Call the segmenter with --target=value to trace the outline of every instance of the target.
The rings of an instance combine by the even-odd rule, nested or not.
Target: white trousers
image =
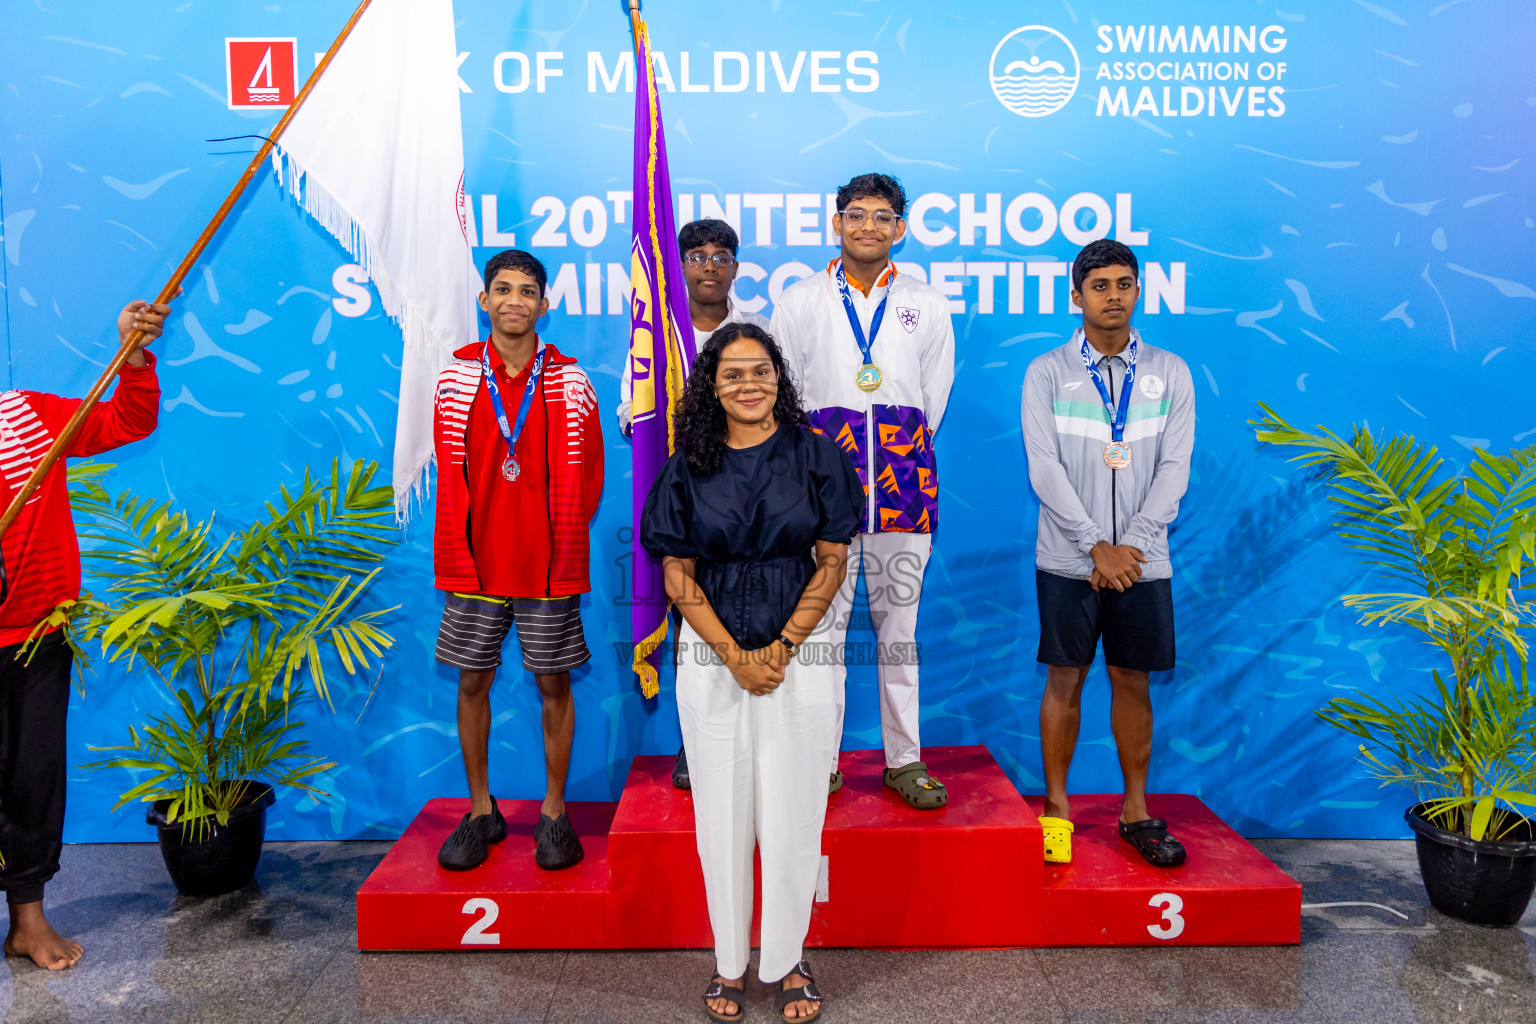
[[[828,793],[826,765],[836,750],[835,667],[798,660],[787,667],[785,682],[765,697],[748,694],[685,621],[679,635],[683,644],[677,674],[677,699],[692,788],[696,835],[720,975],[728,979],[741,978],[748,967],[754,884],[753,847],[760,853],[763,888],[762,896],[760,980],[776,983],[799,963],[814,901]]]
[[[874,534],[859,533],[849,546],[849,572],[832,605],[829,638],[835,649],[843,649],[860,571],[864,574],[872,623],[877,637],[881,724],[886,765],[891,770],[921,759],[919,731],[919,675],[916,654],[916,628],[924,574],[931,552],[931,534],[883,532]],[[830,771],[837,772],[846,700],[846,666],[836,665],[835,703],[838,746],[834,747]]]

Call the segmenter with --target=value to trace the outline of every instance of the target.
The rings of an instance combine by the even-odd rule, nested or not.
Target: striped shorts
[[[553,674],[568,671],[587,662],[591,656],[585,641],[580,615],[580,596],[575,595],[553,598],[502,598],[476,594],[448,593],[435,651],[437,662],[476,672],[494,669],[502,663],[501,648],[515,621],[525,669],[536,674]]]

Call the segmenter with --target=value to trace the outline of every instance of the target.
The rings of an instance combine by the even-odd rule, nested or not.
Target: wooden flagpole
[[[166,303],[176,296],[183,280],[212,239],[248,185],[270,155],[276,142],[322,76],[372,0],[361,0],[357,8],[272,132],[156,298],[156,303]],[[0,537],[11,527],[25,505],[72,442],[88,415],[130,355],[139,348],[144,336],[143,331],[133,330],[55,439],[0,518]],[[4,578],[4,564],[0,562],[0,581]]]

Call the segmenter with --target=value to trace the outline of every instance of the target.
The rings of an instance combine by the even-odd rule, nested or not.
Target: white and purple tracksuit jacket
[[[934,533],[938,524],[938,476],[932,440],[945,411],[954,377],[954,339],[946,296],[890,263],[866,296],[853,286],[848,289],[866,339],[878,304],[889,294],[884,320],[870,348],[883,379],[879,389],[867,394],[854,383],[863,361],[835,280],[839,259],[832,260],[826,271],[804,278],[784,290],[775,306],[770,328],[795,376],[812,428],[834,440],[848,454],[864,486],[867,499],[860,532]]]

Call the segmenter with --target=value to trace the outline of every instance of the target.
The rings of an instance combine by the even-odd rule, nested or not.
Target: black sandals
[[[801,1024],[816,1019],[821,1011],[822,996],[815,984],[809,963],[803,959],[785,976],[798,975],[806,979],[806,984],[788,989],[782,989],[783,979],[778,983],[781,990],[776,994],[776,1004],[782,1019],[787,1024]],[[804,1016],[790,1017],[786,1011],[792,1003],[806,1001],[813,1004],[812,1012]]]
[[[809,963],[803,959],[777,984],[776,1005],[785,1024],[804,1024],[817,1018],[821,1011],[822,996],[816,986]],[[746,1009],[745,976],[733,984],[713,976],[703,995],[706,1013],[715,1021],[736,1022],[742,1020]],[[737,1006],[736,1014],[721,1014],[708,1005],[710,1000],[723,999]],[[790,1017],[787,1013],[788,1008],[796,1002],[808,1002],[812,1004],[811,1012],[803,1016]],[[782,988],[785,980],[794,975],[802,977],[806,983],[787,989]]]
[[[707,1014],[715,1020],[726,1022],[740,1021],[744,1014],[746,1004],[745,993],[745,975],[733,986],[716,977],[711,980],[703,996]],[[709,1000],[724,999],[735,1004],[738,1010],[733,1016],[717,1012],[709,1006]]]
[[[1148,863],[1160,867],[1178,867],[1186,861],[1186,852],[1181,843],[1170,835],[1166,820],[1153,818],[1131,823],[1120,821],[1118,828],[1120,836],[1134,847]]]

